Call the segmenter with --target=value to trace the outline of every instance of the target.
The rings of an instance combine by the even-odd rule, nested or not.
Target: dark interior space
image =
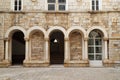
[[[62,32],[58,31],[55,31],[51,33],[50,38],[50,63],[53,64],[63,64],[64,62],[64,34]]]
[[[15,65],[22,65],[23,63],[24,58],[25,60],[25,45],[24,34],[20,31],[16,32],[15,32],[12,37],[12,64]]]

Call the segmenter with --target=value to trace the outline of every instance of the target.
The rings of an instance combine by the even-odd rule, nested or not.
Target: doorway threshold
[[[50,65],[50,68],[64,68],[64,65],[62,64],[54,64]]]
[[[23,65],[13,65],[11,66],[9,67],[11,68],[23,68]]]

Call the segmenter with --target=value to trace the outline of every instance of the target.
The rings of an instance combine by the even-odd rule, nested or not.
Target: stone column
[[[29,59],[29,39],[27,38],[25,38],[26,43],[25,46],[25,61],[28,61]]]
[[[49,39],[47,38],[45,38],[45,55],[46,53],[45,58],[45,62],[49,63],[49,41],[48,43]]]
[[[84,56],[84,60],[88,60],[88,38],[85,38],[84,41],[85,46],[84,47],[84,54],[83,52]]]
[[[104,38],[104,60],[108,60],[108,56],[107,47],[107,42],[108,38]]]
[[[5,60],[8,61],[9,61],[9,39],[7,39],[9,38],[5,39],[5,47],[6,45],[5,50]]]
[[[64,52],[65,56],[64,63],[65,63],[69,62],[70,58],[70,51],[69,53],[70,48],[69,43],[69,39],[67,38],[65,38],[65,54]]]
[[[105,67],[109,67],[114,66],[114,61],[113,60],[109,60],[108,57],[108,49],[107,51],[108,47],[107,44],[108,38],[104,38],[103,41],[104,39],[104,48],[103,46],[104,50],[104,55],[103,64]]]

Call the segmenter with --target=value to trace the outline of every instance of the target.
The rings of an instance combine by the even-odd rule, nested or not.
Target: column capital
[[[8,38],[3,39],[6,41],[7,41],[11,40]]]
[[[44,37],[45,41],[49,41],[49,38],[45,38]]]
[[[109,39],[107,38],[103,38],[104,41],[107,41]]]
[[[83,39],[85,40],[83,41],[88,41],[88,37],[87,37]]]
[[[25,41],[29,41],[29,38],[25,38],[24,37]]]
[[[63,40],[68,41],[69,41],[69,38],[66,38]]]

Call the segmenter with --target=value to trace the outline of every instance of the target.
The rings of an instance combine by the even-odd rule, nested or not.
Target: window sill
[[[87,11],[90,13],[102,13],[107,11],[96,10]]]
[[[44,13],[69,13],[69,11],[65,11],[67,10],[63,11],[44,11]]]
[[[102,13],[115,12],[120,12],[120,11],[0,11],[0,13],[92,13],[90,14]]]

